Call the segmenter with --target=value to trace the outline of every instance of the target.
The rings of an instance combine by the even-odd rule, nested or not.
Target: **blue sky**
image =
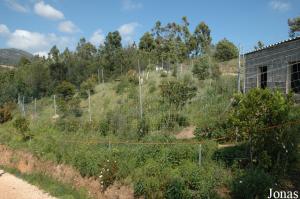
[[[163,23],[172,22],[180,22],[182,16],[187,16],[190,23],[191,31],[194,31],[194,28],[199,22],[204,21],[209,25],[214,43],[218,42],[221,39],[226,38],[232,41],[236,44],[241,44],[245,51],[251,50],[258,40],[262,40],[266,44],[271,44],[288,38],[288,32],[287,19],[293,17],[300,16],[300,0],[250,0],[246,1],[240,0],[211,0],[207,1],[201,0],[119,0],[42,0],[0,0],[0,48],[14,47],[26,50],[32,53],[37,53],[44,54],[55,44],[61,49],[68,47],[73,50],[80,37],[84,37],[93,43],[98,46],[104,39],[106,34],[111,31],[119,30],[123,38],[123,44],[134,41],[138,41],[142,34],[152,28],[158,19]]]

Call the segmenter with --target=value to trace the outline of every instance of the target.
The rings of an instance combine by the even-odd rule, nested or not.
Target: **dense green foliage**
[[[234,198],[239,199],[244,199],[263,198],[267,198],[269,195],[269,189],[272,188],[274,189],[274,178],[270,175],[261,170],[255,169],[257,170],[250,169],[243,172],[233,181],[233,192],[232,194]]]
[[[233,103],[234,108],[229,119],[233,126],[237,128],[236,135],[232,135],[233,137],[237,135],[239,140],[248,140],[250,147],[250,159],[252,163],[263,169],[277,173],[282,173],[286,171],[286,167],[290,161],[293,154],[297,145],[294,138],[295,134],[295,131],[291,131],[287,126],[278,126],[286,123],[289,119],[292,103],[291,96],[284,96],[280,91],[273,91],[266,89],[253,89],[243,96],[241,95],[236,96]],[[269,129],[269,127],[277,126],[276,128]]]
[[[2,107],[0,107],[0,124],[4,123],[12,119],[12,107],[7,104],[6,104]]]
[[[224,40],[219,41],[216,46],[216,50],[215,55],[216,59],[218,59],[220,61],[227,61],[231,59],[239,57],[238,56],[238,52],[239,54],[237,47],[231,42],[226,39],[222,39]]]

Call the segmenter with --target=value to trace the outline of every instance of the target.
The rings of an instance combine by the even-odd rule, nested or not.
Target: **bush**
[[[246,199],[263,198],[267,198],[269,192],[269,188],[273,187],[274,183],[272,176],[268,174],[261,170],[246,170],[246,172],[235,179],[233,181],[232,190],[232,194],[233,198],[240,199]]]
[[[148,134],[149,130],[149,126],[145,118],[143,117],[144,118],[140,120],[138,124],[138,129],[137,134],[139,139],[143,138],[144,136]]]
[[[287,126],[281,125],[289,121],[289,115],[292,105],[291,96],[285,96],[279,91],[272,91],[268,89],[253,89],[245,95],[236,95],[233,102],[233,109],[230,115],[229,123],[230,123],[238,130],[237,133],[241,139],[249,140],[250,150],[250,158],[252,157],[253,164],[272,172],[279,174],[284,173],[287,166],[290,162],[290,154],[292,154],[297,144],[294,138],[295,132],[288,130]],[[269,126],[279,126],[270,130]],[[230,136],[234,138],[236,133],[234,130],[235,133]]]
[[[184,197],[185,187],[184,180],[180,177],[174,177],[168,181],[166,186],[165,197],[167,199],[182,199]]]
[[[203,80],[209,77],[210,73],[209,75],[209,66],[210,68],[209,57],[207,56],[203,56],[196,60],[196,61],[192,70],[193,74],[200,80]]]
[[[206,139],[210,139],[214,138],[215,139],[224,137],[226,134],[226,123],[216,122],[218,123],[210,122],[212,123],[208,123],[207,125],[203,127],[201,126],[197,126],[195,130],[194,134],[198,140]]]
[[[191,85],[186,82],[172,79],[172,80],[163,81],[160,85],[161,95],[165,103],[172,107],[173,107],[177,110],[183,108],[184,105],[195,96],[196,96],[197,87],[193,85]]]
[[[74,163],[75,167],[79,170],[80,173],[83,177],[88,176],[86,177],[96,176],[98,175],[100,171],[99,164],[101,162],[98,155],[92,151],[87,151],[83,152],[84,151],[77,153],[74,158]]]
[[[108,159],[107,159],[105,163],[101,169],[99,178],[102,190],[103,191],[108,187],[113,184],[116,178],[116,175],[118,171],[118,167],[117,162],[116,160]]]
[[[64,117],[71,115],[71,116],[80,117],[82,115],[82,111],[80,107],[80,100],[78,96],[76,96],[67,100],[67,101],[61,98],[57,100],[58,107],[59,111],[61,111],[62,112]]]
[[[75,86],[71,83],[66,81],[64,81],[58,85],[55,89],[55,92],[58,96],[59,97],[67,101],[71,99],[74,95],[76,90]]]
[[[109,122],[106,120],[101,120],[99,123],[99,128],[98,131],[102,134],[100,135],[106,136],[108,134],[109,130]]]
[[[216,46],[216,51],[214,56],[215,56],[217,60],[222,61],[227,61],[238,57],[238,50],[236,46],[231,42],[226,39],[222,39],[224,40],[219,41]]]
[[[12,116],[10,107],[6,105],[3,106],[5,107],[0,107],[0,124],[4,123],[12,119]]]
[[[168,77],[168,73],[164,71],[162,73],[161,71],[160,77],[164,77],[162,78]]]
[[[59,130],[64,131],[70,132],[74,132],[78,131],[79,127],[80,129],[80,124],[79,120],[73,117],[67,117],[69,118],[65,118],[59,119],[56,123],[56,124],[59,129]]]
[[[28,140],[32,138],[32,134],[30,132],[29,126],[29,122],[26,118],[22,117],[18,117],[14,122],[13,125],[21,136],[22,136],[23,140]]]
[[[165,128],[168,129],[173,129],[178,126],[181,127],[185,127],[189,125],[189,123],[187,117],[178,113],[169,113],[171,114],[166,113],[168,114],[163,114],[160,120],[158,128],[161,129]]]
[[[89,78],[85,81],[81,83],[80,88],[80,96],[84,98],[87,98],[88,96],[88,91],[90,91],[90,94],[94,94],[95,92],[95,88],[97,81],[95,77],[93,76]]]

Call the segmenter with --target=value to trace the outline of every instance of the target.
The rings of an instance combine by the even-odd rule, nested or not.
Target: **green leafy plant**
[[[12,118],[11,108],[9,106],[5,105],[6,106],[0,107],[0,124],[4,123],[11,120]]]
[[[14,121],[13,125],[21,136],[22,136],[23,140],[25,140],[25,141],[30,139],[34,136],[30,133],[29,125],[29,121],[24,117],[19,117]]]
[[[229,121],[235,129],[231,131],[235,133],[230,135],[234,138],[237,134],[241,140],[247,140],[250,148],[250,155],[251,163],[259,166],[268,170],[272,170],[276,173],[282,173],[284,172],[289,161],[289,154],[292,154],[295,149],[293,146],[295,146],[294,132],[288,130],[287,126],[281,124],[286,123],[289,119],[289,113],[293,103],[291,95],[285,96],[279,91],[273,91],[266,89],[253,89],[245,95],[236,95],[233,102],[233,108],[230,115]],[[277,128],[269,128],[275,126]]]
[[[232,191],[232,195],[234,198],[241,199],[246,199],[263,198],[267,198],[269,192],[269,188],[274,187],[274,180],[272,176],[266,173],[262,170],[255,169],[255,170],[247,170],[242,174],[237,177],[233,180]]]
[[[100,173],[99,178],[102,190],[103,191],[108,187],[113,184],[116,179],[116,175],[118,171],[118,168],[117,161],[112,159],[107,159],[104,164],[102,168],[100,169]]]

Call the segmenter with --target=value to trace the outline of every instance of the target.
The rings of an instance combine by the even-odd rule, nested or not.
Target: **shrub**
[[[261,170],[254,169],[256,170],[246,170],[246,172],[235,179],[233,181],[232,190],[232,194],[233,198],[240,199],[244,199],[263,198],[267,198],[269,192],[269,188],[273,187],[273,181],[274,183],[273,177]]]
[[[229,122],[236,128],[238,129],[237,133],[242,139],[249,140],[250,150],[250,156],[252,162],[260,167],[264,167],[268,170],[272,170],[278,174],[283,173],[288,165],[290,156],[296,148],[292,147],[297,145],[294,138],[295,132],[288,130],[287,126],[281,125],[288,121],[292,103],[291,96],[285,96],[279,91],[272,91],[268,89],[253,89],[245,95],[236,95],[233,102],[233,109],[231,113]],[[268,129],[271,126],[279,126],[276,128]],[[267,163],[268,165],[263,166],[262,163]],[[231,135],[231,137],[235,137],[235,135]],[[267,160],[270,159],[271,163]]]
[[[89,78],[85,81],[81,83],[80,88],[80,96],[84,98],[87,98],[88,96],[88,91],[90,91],[90,94],[94,94],[95,92],[95,88],[97,81],[95,77],[93,76]]]
[[[77,96],[76,96],[67,100],[67,101],[62,98],[61,98],[57,100],[58,109],[62,112],[64,117],[71,115],[71,116],[80,117],[82,115],[82,111],[80,107],[80,98]]]
[[[89,177],[98,175],[100,170],[99,167],[100,160],[98,155],[92,151],[84,151],[86,152],[80,151],[82,152],[77,153],[74,158],[74,163],[75,167],[79,170],[80,174],[84,177],[85,176]]]
[[[10,107],[6,105],[3,106],[5,107],[0,107],[0,124],[4,123],[12,119],[12,116]]]
[[[109,130],[109,122],[106,120],[101,120],[99,123],[99,128],[98,131],[102,134],[100,135],[106,136],[108,134]]]
[[[148,134],[149,130],[149,126],[145,118],[143,117],[144,118],[140,120],[138,124],[137,134],[139,139],[143,138],[144,136]]]
[[[56,124],[59,129],[59,130],[64,131],[70,132],[74,132],[78,131],[79,127],[80,129],[80,124],[79,120],[73,117],[67,117],[69,118],[65,118],[59,119],[56,123]]]
[[[184,180],[180,177],[174,177],[168,181],[166,186],[165,197],[167,199],[182,199],[184,197],[185,187]]]
[[[14,122],[13,125],[17,130],[19,134],[21,134],[22,137],[25,141],[30,139],[32,138],[32,134],[30,132],[29,126],[29,122],[26,118],[22,117],[18,117]]]
[[[139,83],[139,78],[137,72],[134,70],[129,70],[127,73],[126,77],[127,77],[129,82],[135,84],[133,85],[138,85]]]
[[[207,56],[203,56],[196,60],[196,61],[192,70],[193,74],[200,80],[203,80],[209,77],[209,66],[210,68],[209,57]]]
[[[226,134],[226,124],[224,123],[218,122],[216,123],[212,122],[203,127],[201,126],[197,126],[195,130],[194,134],[198,140],[207,139],[215,138],[213,139],[215,139],[224,137]]]
[[[116,175],[118,171],[118,167],[117,162],[116,160],[108,159],[107,159],[105,163],[101,169],[99,178],[102,190],[103,191],[108,187],[113,184],[116,178]]]
[[[168,129],[173,129],[177,126],[184,127],[189,125],[189,123],[187,117],[178,113],[169,113],[171,114],[166,113],[168,114],[163,114],[160,120],[158,128],[161,129],[165,128]]]
[[[160,73],[160,77],[164,77],[162,78],[168,77],[168,73],[164,71]]]
[[[62,98],[67,101],[73,97],[71,96],[74,96],[76,88],[75,87],[72,83],[65,81],[64,81],[58,85],[55,89],[55,93],[59,96],[58,97]]]
[[[238,50],[236,46],[231,42],[226,39],[222,39],[224,40],[219,41],[216,46],[216,51],[214,56],[215,56],[217,60],[222,61],[227,61],[238,57]]]
[[[197,87],[193,85],[191,85],[185,82],[172,79],[173,80],[163,81],[160,85],[161,95],[164,101],[165,102],[170,106],[175,107],[173,108],[179,109],[183,108],[184,105],[195,96],[196,96]]]

